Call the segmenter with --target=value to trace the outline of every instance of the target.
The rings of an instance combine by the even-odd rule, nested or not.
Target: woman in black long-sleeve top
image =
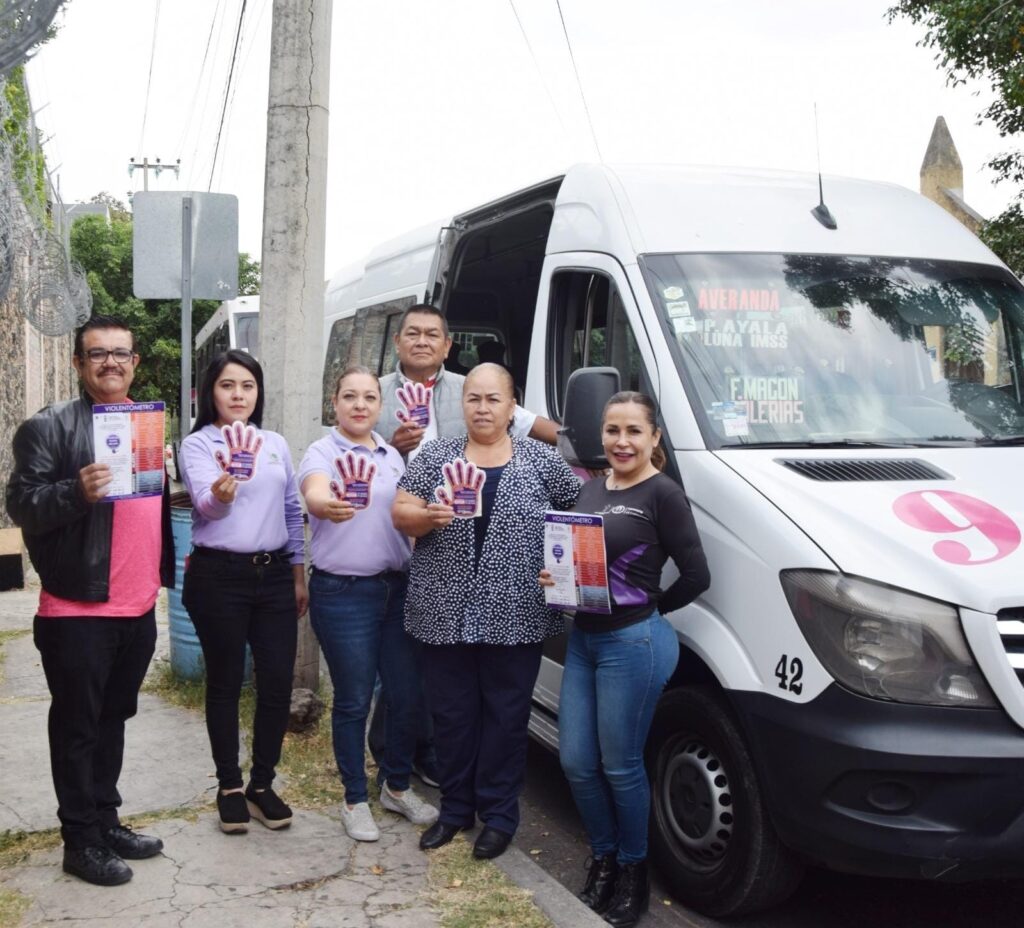
[[[603,515],[611,601],[611,615],[577,612],[566,659],[559,706],[560,759],[585,825],[592,849],[592,863],[581,899],[614,926],[633,926],[647,907],[647,828],[651,792],[642,756],[660,693],[677,665],[679,648],[676,632],[663,616],[689,603],[707,588],[710,581],[706,561],[683,487],[659,471],[664,462],[654,403],[644,394],[625,392],[614,395],[605,408],[602,424],[603,445],[611,467],[609,475],[585,483],[573,511]],[[660,588],[661,569],[670,557],[681,576],[663,593]],[[551,582],[546,572],[541,572],[541,584]]]

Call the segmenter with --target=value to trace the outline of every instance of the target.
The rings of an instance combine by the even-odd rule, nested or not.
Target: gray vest
[[[462,393],[465,376],[446,371],[442,366],[433,389],[433,406],[439,438],[452,437],[466,434],[466,428],[462,407]],[[395,413],[401,406],[395,392],[406,380],[399,365],[397,371],[380,378],[382,397],[382,411],[376,430],[389,443],[399,423]]]

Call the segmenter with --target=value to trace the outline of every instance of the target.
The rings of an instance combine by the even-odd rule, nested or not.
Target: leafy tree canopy
[[[93,296],[93,313],[123,317],[133,331],[142,358],[132,390],[133,398],[140,401],[161,399],[177,410],[180,393],[180,300],[140,300],[132,294],[132,219],[124,204],[107,194],[98,194],[92,201],[107,204],[112,216],[108,224],[102,216],[92,215],[82,217],[73,224],[70,235],[72,255],[85,269]],[[239,282],[241,295],[259,292],[260,264],[242,252],[239,256]],[[196,300],[193,304],[193,337],[218,307],[218,302]]]
[[[978,117],[992,121],[1002,137],[1011,140],[1024,132],[1024,2],[1020,0],[901,0],[888,11],[890,21],[901,16],[926,27],[926,34],[919,44],[937,50],[936,59],[952,85],[964,84],[969,79],[990,81],[996,98]],[[1024,276],[1024,224],[1021,220],[1024,203],[1024,150],[1011,149],[994,156],[989,163],[999,180],[1013,184],[1019,189],[1010,207],[983,227],[980,237],[1020,276]]]

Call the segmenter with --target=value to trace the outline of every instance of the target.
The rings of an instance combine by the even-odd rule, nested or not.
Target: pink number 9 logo
[[[1020,545],[1021,533],[1016,523],[1006,514],[980,499],[951,491],[936,490],[908,493],[898,498],[893,505],[893,511],[900,520],[913,528],[931,533],[952,536],[936,542],[931,550],[938,558],[948,563],[967,566],[990,563],[1008,556]]]

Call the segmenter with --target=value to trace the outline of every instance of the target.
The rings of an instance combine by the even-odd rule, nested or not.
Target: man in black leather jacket
[[[166,481],[163,497],[103,501],[112,477],[108,465],[93,463],[92,403],[125,403],[139,358],[130,329],[119,319],[95,315],[76,332],[73,364],[81,380],[82,398],[46,407],[20,425],[13,442],[15,466],[7,487],[6,504],[9,515],[22,529],[25,544],[43,585],[33,631],[52,698],[48,724],[52,772],[64,845],[64,870],[92,883],[111,886],[128,881],[133,873],[123,859],[140,859],[160,853],[163,843],[120,824],[117,786],[123,755],[125,721],[136,713],[138,695],[156,643],[154,604],[160,585],[173,586],[174,559]]]

